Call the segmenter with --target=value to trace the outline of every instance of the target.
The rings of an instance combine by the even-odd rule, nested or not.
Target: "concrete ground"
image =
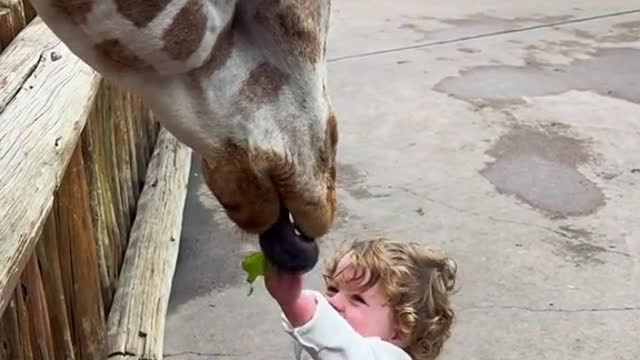
[[[457,323],[440,359],[640,359],[640,189],[640,0],[582,0],[542,1],[480,0],[417,1],[350,0],[333,2],[329,74],[332,97],[339,117],[339,218],[332,232],[323,239],[322,250],[326,255],[342,241],[381,235],[399,239],[417,240],[446,249],[459,263],[458,292],[454,297]],[[290,344],[279,323],[277,309],[260,285],[250,298],[239,261],[256,247],[254,239],[244,239],[232,230],[220,209],[204,187],[195,163],[166,331],[165,356],[172,359],[291,359]],[[309,276],[308,287],[320,287],[318,268]]]

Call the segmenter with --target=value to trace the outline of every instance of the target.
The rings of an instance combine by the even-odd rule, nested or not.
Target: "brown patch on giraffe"
[[[175,60],[185,60],[197,50],[206,32],[207,18],[202,0],[190,0],[179,12],[171,24],[165,32],[162,39],[165,43],[163,50],[169,54]]]
[[[338,141],[338,133],[337,120],[334,112],[331,111],[327,119],[325,139],[325,149],[322,158],[328,173],[329,179],[327,183],[327,196],[326,200],[331,209],[335,209],[337,200],[336,199],[335,182],[336,184],[336,167],[335,160]]]
[[[276,160],[268,156],[261,156],[257,154],[249,153],[245,146],[229,140],[221,144],[220,151],[215,160],[204,158],[202,164],[202,175],[207,185],[231,219],[243,229],[251,233],[260,233],[266,230],[278,217],[279,203],[278,193],[270,179],[253,171],[254,166],[271,165]]]
[[[338,137],[337,119],[333,111],[329,111],[326,121],[324,143],[316,155],[316,164],[314,177],[320,181],[318,185],[323,186],[324,190],[320,196],[307,196],[304,190],[309,184],[300,183],[300,179],[295,177],[295,166],[282,160],[282,166],[275,166],[272,171],[272,176],[282,197],[289,208],[294,214],[296,224],[312,234],[320,234],[335,221],[337,205],[336,180],[336,156]],[[295,134],[289,135],[295,137]]]
[[[137,70],[149,69],[152,67],[148,63],[141,59],[125,46],[117,39],[110,39],[112,40],[107,40],[95,45],[96,50],[101,56],[114,62],[119,66]]]
[[[202,65],[202,66],[192,71],[192,75],[197,79],[201,77],[205,77],[214,73],[226,63],[230,57],[233,49],[234,36],[233,29],[235,24],[232,18],[221,31],[218,36],[210,54],[207,59]]]
[[[86,23],[88,14],[92,11],[93,1],[89,0],[52,0],[52,6],[60,11],[69,17],[74,23],[78,24],[82,24]]]
[[[317,63],[322,50],[322,45],[318,36],[321,32],[320,19],[322,2],[309,0],[281,0],[277,1],[263,1],[257,8],[253,18],[266,29],[278,37],[280,42],[289,46],[295,51],[297,55],[305,59],[311,63]]]
[[[327,121],[326,138],[331,148],[334,152],[338,142],[338,136],[337,119],[334,112],[332,110],[328,117]]]
[[[335,217],[336,205],[335,182],[327,183],[327,197],[309,197],[307,192],[303,191],[304,184],[300,184],[295,165],[281,155],[270,150],[248,149],[246,143],[238,143],[232,140],[228,140],[220,144],[215,158],[203,158],[202,169],[203,179],[231,220],[250,233],[262,233],[278,218],[281,199],[285,202],[296,218],[296,222],[301,221],[307,224],[308,235],[314,237],[324,234]],[[260,172],[255,169],[265,169]]]
[[[135,26],[141,28],[146,26],[162,12],[170,2],[170,0],[148,0],[142,1],[120,0],[115,0],[117,11],[126,18],[134,23]]]
[[[247,103],[254,104],[266,103],[275,101],[278,97],[282,89],[289,80],[289,75],[270,63],[266,62],[261,62],[252,70],[239,91],[240,102],[243,104]]]

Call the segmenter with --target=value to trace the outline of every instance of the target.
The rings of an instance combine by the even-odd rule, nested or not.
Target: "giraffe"
[[[317,263],[317,239],[329,231],[336,213],[336,156],[338,137],[337,120],[327,90],[326,49],[330,16],[331,0],[31,0],[40,18],[72,52],[104,77],[140,95],[162,125],[178,139],[200,155],[204,182],[225,211],[228,218],[245,232],[260,235],[260,245],[271,262],[289,271],[307,271]]]

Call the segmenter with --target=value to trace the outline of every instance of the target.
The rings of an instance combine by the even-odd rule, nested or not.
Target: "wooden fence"
[[[26,0],[0,0],[0,360],[49,359],[161,358],[164,320],[177,251],[191,152],[158,126],[140,98],[109,83],[71,53],[40,20]]]

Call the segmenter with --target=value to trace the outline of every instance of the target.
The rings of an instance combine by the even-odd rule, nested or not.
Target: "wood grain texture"
[[[11,46],[0,57],[0,69],[22,69],[9,76],[10,82],[22,85],[12,96],[5,96],[6,86],[1,86],[0,102],[6,103],[0,115],[0,170],[0,208],[12,210],[0,212],[0,294],[0,314],[4,310],[26,263],[33,251],[53,203],[54,193],[60,184],[68,163],[85,123],[97,90],[99,76],[89,67],[76,57],[47,30],[42,28],[38,19],[19,34],[24,41],[20,41],[16,47]],[[40,60],[33,65],[31,58]],[[3,72],[0,81],[7,79]],[[48,44],[46,48],[35,44]],[[25,194],[30,197],[25,202]]]
[[[7,307],[0,321],[0,341],[2,341],[2,348],[0,348],[0,359],[5,360],[22,359],[26,357],[23,352],[23,349],[21,343],[21,337],[20,324],[18,320],[18,313],[17,296],[14,295]]]
[[[59,45],[59,41],[40,19],[36,19],[24,30],[16,37],[16,41],[12,42],[0,55],[0,98],[0,112],[1,114],[9,102],[14,98],[25,82],[32,74],[41,61],[41,55],[48,53],[50,54],[52,48]]]
[[[109,98],[104,95],[104,87],[101,86],[96,98],[90,117],[85,126],[82,136],[83,155],[85,159],[87,176],[89,180],[91,208],[94,228],[94,235],[96,240],[103,301],[106,309],[110,307],[115,290],[119,267],[123,251],[120,246],[121,238],[127,234],[121,232],[117,218],[115,205],[113,201],[113,189],[109,184],[108,178],[116,175],[108,172],[108,163],[114,154],[107,152],[104,142],[109,138],[102,131],[104,122],[109,123],[108,111],[104,109],[104,105],[108,105]]]
[[[82,135],[83,152],[91,197],[91,208],[97,245],[103,298],[106,309],[110,308],[129,233],[136,209],[136,203],[144,182],[144,176],[149,158],[149,142],[154,141],[156,134],[145,130],[150,121],[149,110],[143,103],[140,97],[115,85],[106,79],[102,79],[100,88],[96,97],[94,105]],[[130,159],[136,159],[128,163],[117,160],[124,158],[120,153],[126,153]],[[122,206],[123,196],[130,202],[130,206]],[[128,180],[119,181],[120,177]],[[118,126],[124,130],[117,131]]]
[[[144,184],[145,174],[156,140],[159,126],[139,97],[106,81],[69,51],[35,14],[28,0],[0,0],[0,29],[6,46],[0,54],[0,169],[0,207],[12,210],[0,213],[0,347],[0,359],[106,359],[106,317],[117,285],[130,230],[137,210],[136,204]],[[167,289],[152,309],[142,306],[158,316],[147,316],[156,327],[141,322],[141,328],[158,328],[149,334],[164,332],[164,320],[178,247],[173,255],[167,249],[169,264],[154,265],[161,277],[169,276],[169,282],[156,283]],[[174,203],[177,195],[180,218],[186,194],[186,177],[183,189],[167,197]],[[174,160],[178,161],[187,154],[183,145],[169,141],[175,148]],[[152,345],[157,338],[161,346],[154,346],[162,353],[162,334],[149,336]],[[157,173],[161,184],[165,174]],[[177,180],[165,180],[174,185]],[[178,233],[182,218],[177,223]]]
[[[55,211],[48,218],[42,236],[37,245],[37,254],[42,274],[43,284],[49,312],[49,317],[52,330],[52,337],[55,359],[75,360],[75,354],[68,312],[67,310],[60,266],[58,243],[58,229]]]
[[[53,359],[53,344],[49,319],[49,313],[43,287],[39,264],[36,256],[32,256],[22,276],[22,289],[25,296],[25,302],[29,317],[29,328],[31,336],[31,347],[33,350],[34,358],[39,359]]]
[[[37,15],[37,13],[30,0],[22,0],[25,20],[27,24],[31,22]]]
[[[21,351],[22,355],[21,359],[28,360],[33,360],[34,358],[33,350],[31,344],[31,333],[29,327],[29,313],[25,301],[25,290],[21,286],[16,289],[15,293],[16,305],[17,319],[20,343]]]
[[[159,126],[139,97],[104,80],[68,50],[35,14],[28,0],[0,0],[0,25],[5,18],[4,37],[7,46],[0,54],[0,169],[0,207],[12,210],[0,213],[0,344],[0,359],[104,359],[107,355],[105,322],[116,287],[136,209],[136,203],[144,184],[145,174],[156,140]],[[157,303],[162,319],[152,317],[154,322],[164,323],[168,298]],[[167,270],[171,278],[176,261]],[[182,152],[176,144],[176,160]]]
[[[24,8],[21,0],[0,0],[0,48],[6,48],[21,30],[25,27],[26,23],[24,12]],[[1,10],[6,9],[6,12]]]
[[[73,326],[77,358],[85,360],[103,360],[106,355],[105,323],[104,308],[102,299],[96,247],[90,205],[90,198],[81,147],[78,145],[73,153],[66,172],[58,192],[58,205],[55,209],[58,217],[58,226],[60,258],[61,263],[69,263],[64,266],[63,278],[71,280],[62,283],[71,288],[65,290],[72,304],[70,313]]]
[[[188,180],[191,161],[191,150],[168,133],[165,129],[161,129],[156,146],[147,171],[145,184],[138,203],[137,216],[133,224],[118,286],[107,324],[110,359],[124,358],[131,359],[162,359],[162,354],[166,313],[178,252],[184,204],[186,199]]]
[[[24,28],[27,24],[27,20],[25,14],[24,0],[0,0],[0,7],[2,7],[10,9],[15,20],[18,32]]]
[[[115,239],[119,242],[112,244],[113,250],[118,254],[118,258],[122,258],[127,245],[127,237],[130,227],[130,220],[127,210],[122,201],[124,190],[118,177],[119,171],[117,151],[118,151],[116,131],[116,126],[113,120],[110,116],[116,112],[111,100],[115,97],[111,94],[116,90],[112,87],[109,86],[100,88],[101,94],[96,100],[94,109],[95,118],[100,120],[96,122],[96,129],[101,135],[100,141],[104,149],[104,164],[105,186],[110,189],[110,203],[112,204],[118,231],[122,235]],[[117,263],[118,270],[121,263]]]
[[[24,0],[0,0],[0,49],[7,47],[21,30],[24,29],[31,19],[31,8],[29,8],[30,4],[25,4]],[[3,11],[5,8],[7,12]]]
[[[0,7],[0,51],[4,48],[6,48],[16,34],[14,25],[11,11],[9,9]]]

